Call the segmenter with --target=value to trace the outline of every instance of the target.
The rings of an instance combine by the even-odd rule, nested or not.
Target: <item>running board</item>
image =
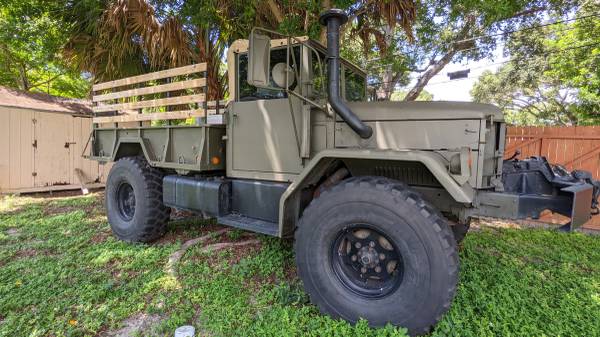
[[[221,217],[217,217],[217,221],[221,224],[233,227],[250,231],[264,234],[272,236],[279,236],[278,224],[273,222],[266,221],[248,217],[238,214],[231,214]]]

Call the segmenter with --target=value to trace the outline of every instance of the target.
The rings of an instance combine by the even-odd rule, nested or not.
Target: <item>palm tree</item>
[[[92,73],[95,81],[105,81],[161,69],[186,65],[199,62],[208,62],[208,99],[222,98],[225,90],[225,76],[219,72],[219,65],[228,45],[236,39],[245,37],[254,25],[272,29],[285,29],[287,33],[304,35],[318,26],[318,16],[321,11],[330,8],[331,1],[323,0],[315,6],[303,1],[276,0],[258,1],[248,1],[212,0],[184,2],[177,16],[168,16],[161,20],[148,0],[70,0],[66,21],[72,23],[71,37],[64,47],[64,55],[82,70]],[[362,40],[365,49],[370,48],[371,39],[375,41],[380,52],[385,52],[389,43],[382,26],[392,30],[399,25],[411,39],[416,13],[415,0],[360,0],[349,7],[354,29]],[[324,30],[321,26],[319,36],[324,39]]]
[[[66,57],[79,66],[80,70],[92,73],[95,81],[104,81],[163,68],[180,66],[190,64],[194,58],[189,42],[189,34],[184,30],[180,21],[175,17],[168,17],[162,23],[158,19],[152,6],[145,0],[116,0],[98,2],[80,1],[73,4],[69,13],[69,19],[72,24],[71,36],[64,48],[64,53]]]

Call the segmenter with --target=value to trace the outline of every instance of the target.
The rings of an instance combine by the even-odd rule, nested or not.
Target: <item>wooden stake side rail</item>
[[[193,64],[195,65],[186,66],[150,73],[102,83],[94,85],[92,89],[93,91],[97,91],[129,85],[145,82],[177,76],[193,74],[194,73],[204,72],[208,69],[206,63]]]
[[[132,97],[136,96],[160,93],[193,88],[197,88],[204,87],[207,81],[203,78],[191,80],[176,82],[148,87],[128,90],[106,94],[93,96],[93,102],[98,102],[121,98]]]
[[[184,119],[200,117],[205,117],[206,115],[203,109],[198,109],[194,110],[167,112],[149,113],[130,115],[109,116],[103,117],[93,117],[93,123],[101,124],[106,123],[114,123],[135,122],[146,121],[169,120]],[[213,109],[208,109],[208,115],[215,114],[217,111]]]
[[[93,108],[94,114],[114,112],[115,116],[94,116],[93,124],[138,122],[195,118],[218,113],[225,105],[227,101],[206,101],[205,91],[207,83],[206,78],[202,77],[207,70],[206,63],[201,63],[117,80],[93,85],[94,95],[92,99],[95,105]]]

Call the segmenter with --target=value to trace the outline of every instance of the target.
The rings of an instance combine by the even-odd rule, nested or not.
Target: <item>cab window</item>
[[[283,90],[279,90],[260,88],[251,85],[247,83],[248,61],[248,53],[238,54],[238,96],[240,101],[248,101],[266,99],[274,99],[287,98],[287,94]],[[270,68],[272,70],[274,66],[280,63],[286,63],[287,48],[282,48],[271,50]],[[294,63],[294,58],[297,64],[301,59],[299,46],[291,48],[294,54],[293,58],[290,52],[289,61],[289,66],[297,69],[298,65]],[[298,78],[290,85],[290,90],[294,90],[297,86]],[[277,87],[272,78],[270,78],[270,85],[273,87]],[[272,73],[268,76],[272,77]]]
[[[343,81],[345,86],[345,90],[343,94],[346,101],[366,101],[366,78],[361,74],[354,71],[342,62],[340,66],[344,73],[344,76],[340,76],[340,81]],[[327,71],[326,54],[319,52],[323,64],[319,63],[317,58],[313,56],[312,61],[312,70],[313,76],[312,80],[313,96],[312,98],[325,98],[327,89],[326,80]],[[322,73],[321,70],[322,65],[323,66]]]
[[[366,101],[366,90],[365,77],[358,73],[352,71],[350,68],[344,67],[344,73],[345,95],[345,99],[348,101]]]

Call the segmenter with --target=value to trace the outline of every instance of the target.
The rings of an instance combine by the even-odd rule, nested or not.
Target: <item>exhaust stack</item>
[[[330,9],[320,14],[319,21],[322,25],[327,26],[327,48],[328,70],[328,100],[335,112],[362,138],[366,139],[372,137],[373,131],[371,127],[363,123],[342,100],[340,94],[340,71],[339,48],[339,36],[340,26],[344,24],[349,20],[347,16],[341,9]]]

